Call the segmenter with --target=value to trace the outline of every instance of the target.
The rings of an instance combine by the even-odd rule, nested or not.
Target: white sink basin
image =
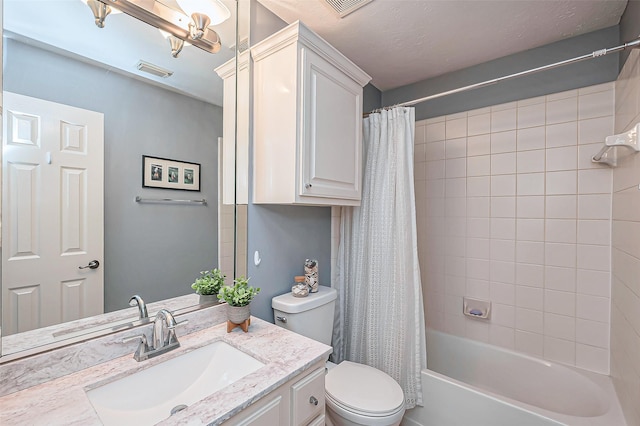
[[[261,362],[224,342],[218,341],[133,374],[86,392],[89,398],[104,425],[122,425],[126,424],[151,425],[168,418],[175,407],[182,405],[188,406],[204,398],[264,366]]]

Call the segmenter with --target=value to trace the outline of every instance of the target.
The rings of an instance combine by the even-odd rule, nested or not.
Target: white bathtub
[[[485,426],[531,426],[554,425],[585,426],[626,426],[622,413],[609,377],[556,364],[490,345],[428,329],[427,334],[427,359],[428,369],[421,372],[425,406],[406,411],[402,424],[408,426],[457,426],[462,425]]]

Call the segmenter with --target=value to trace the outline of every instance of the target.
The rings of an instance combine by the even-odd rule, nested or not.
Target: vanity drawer
[[[292,385],[291,393],[292,425],[305,425],[312,419],[320,414],[324,414],[325,400],[325,369],[323,366]]]

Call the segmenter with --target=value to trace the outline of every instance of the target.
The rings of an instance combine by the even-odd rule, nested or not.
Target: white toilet
[[[325,378],[326,414],[326,424],[330,426],[396,426],[400,424],[405,411],[403,391],[397,382],[385,373],[369,366],[348,361],[344,361],[338,365],[327,362],[328,371]],[[319,291],[308,296],[299,298],[289,293],[272,298],[272,306],[274,313],[275,324],[330,346],[332,337],[335,302],[337,295],[336,290],[325,286],[319,286]]]

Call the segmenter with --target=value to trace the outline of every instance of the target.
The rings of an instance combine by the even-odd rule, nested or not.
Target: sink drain
[[[171,415],[173,415],[187,408],[187,405],[183,404],[180,404],[171,409],[170,414]]]

